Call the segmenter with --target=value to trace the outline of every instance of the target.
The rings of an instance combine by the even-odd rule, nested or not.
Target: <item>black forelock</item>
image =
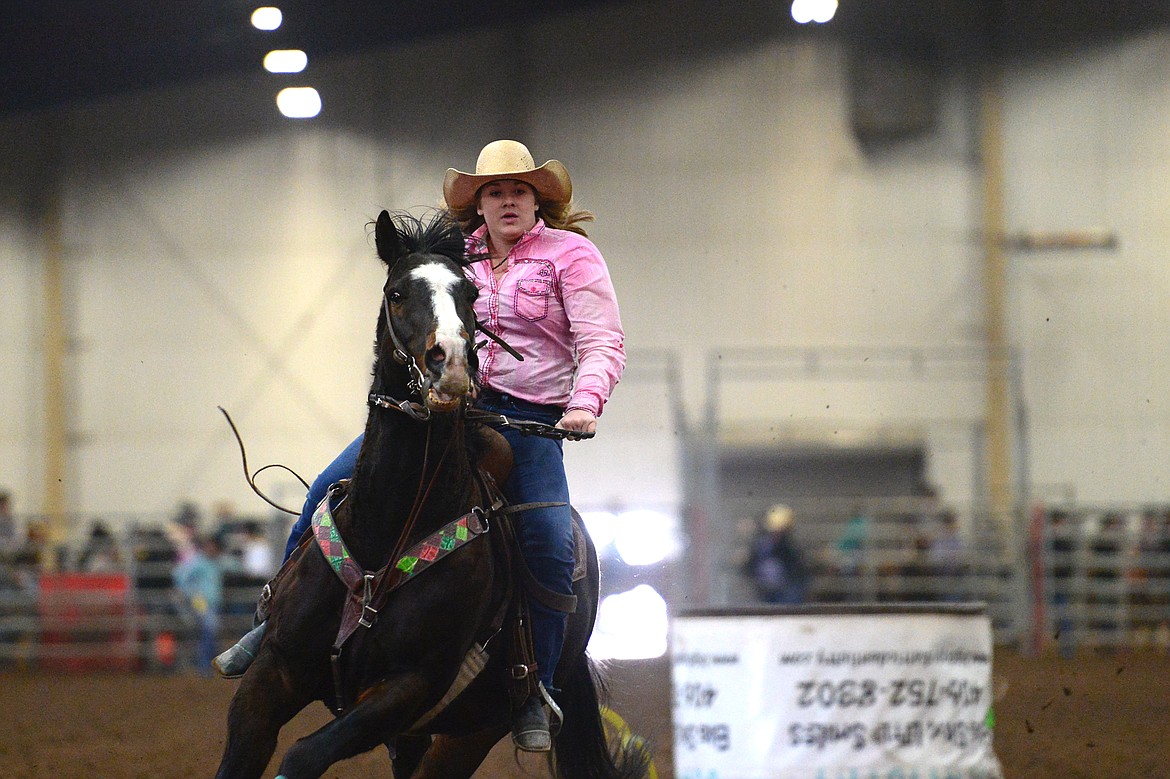
[[[430,219],[426,220],[409,213],[400,211],[392,213],[391,218],[407,253],[437,254],[445,257],[464,267],[469,264],[463,232],[458,222],[443,210],[434,210]]]

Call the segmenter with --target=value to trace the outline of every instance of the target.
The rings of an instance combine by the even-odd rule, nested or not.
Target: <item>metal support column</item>
[[[992,63],[987,65],[982,78],[980,108],[980,132],[982,171],[983,217],[982,241],[984,258],[983,273],[985,300],[985,333],[987,348],[987,390],[986,395],[987,471],[989,508],[1006,540],[1011,540],[1014,503],[1012,456],[1011,353],[1007,328],[1007,271],[1004,244],[1004,179],[1001,77],[997,66]]]
[[[64,252],[61,228],[61,189],[57,122],[51,116],[45,123],[34,214],[43,243],[43,388],[45,445],[44,455],[42,512],[47,520],[50,546],[57,548],[64,543],[69,533],[66,488],[66,468],[68,441],[66,408],[65,367],[68,349],[64,296]],[[45,561],[51,566],[56,558],[50,554]]]

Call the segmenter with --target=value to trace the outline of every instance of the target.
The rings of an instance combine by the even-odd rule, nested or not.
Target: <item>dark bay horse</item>
[[[367,611],[337,652],[343,607],[354,596],[313,541],[303,546],[274,584],[266,637],[231,701],[225,750],[217,777],[260,777],[272,757],[280,728],[308,704],[322,700],[334,710],[336,719],[294,745],[281,760],[281,778],[321,777],[332,764],[382,745],[389,747],[395,778],[470,777],[496,742],[509,732],[508,669],[497,615],[515,584],[493,550],[501,542],[489,514],[484,532],[389,592],[375,614]],[[441,215],[426,223],[411,216],[382,213],[375,224],[376,248],[388,271],[377,327],[370,411],[354,476],[332,507],[332,521],[361,572],[381,571],[405,549],[491,501],[475,472],[492,451],[490,432],[466,413],[475,385],[475,286],[464,276],[465,244],[458,225]],[[598,587],[597,553],[590,542],[587,551],[588,575],[575,585],[579,608],[571,616],[555,686],[565,722],[555,740],[549,763],[562,779],[621,779],[646,775],[647,758],[636,745],[609,746],[599,710],[599,683],[585,650],[596,614]],[[466,661],[483,645],[490,660],[465,688],[452,684],[469,673]]]

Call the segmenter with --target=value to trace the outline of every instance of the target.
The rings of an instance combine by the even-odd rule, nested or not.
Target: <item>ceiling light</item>
[[[805,24],[810,22],[825,23],[831,20],[834,16],[838,6],[837,0],[793,0],[791,8],[791,14],[796,23]]]
[[[256,8],[251,15],[251,22],[254,27],[261,30],[270,31],[279,28],[282,22],[282,13],[279,8],[268,6]]]
[[[263,65],[268,72],[275,73],[298,73],[304,70],[307,65],[307,56],[304,51],[297,49],[272,50],[263,59]]]
[[[313,118],[320,112],[322,105],[320,97],[316,89],[309,87],[289,87],[281,90],[276,97],[277,106],[282,114],[289,118]]]

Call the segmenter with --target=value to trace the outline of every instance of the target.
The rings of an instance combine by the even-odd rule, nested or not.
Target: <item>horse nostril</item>
[[[441,346],[437,345],[427,351],[425,357],[425,361],[428,369],[434,371],[441,370],[445,362],[446,358],[445,352]]]

